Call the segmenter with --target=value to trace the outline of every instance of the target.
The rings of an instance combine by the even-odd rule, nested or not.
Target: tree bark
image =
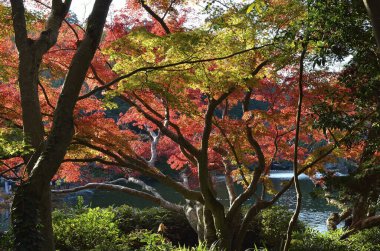
[[[215,100],[210,97],[208,108],[205,117],[205,121],[203,133],[202,138],[201,148],[196,156],[198,164],[198,178],[200,185],[200,189],[205,202],[205,207],[210,211],[212,215],[218,241],[218,247],[223,250],[231,250],[232,239],[231,237],[232,233],[230,233],[225,216],[224,210],[224,206],[216,199],[216,196],[213,191],[209,176],[208,163],[208,152],[209,140],[212,129],[212,120],[214,112],[216,108],[223,100],[227,98],[232,91],[222,94],[219,98]],[[204,214],[205,220],[205,226],[208,215],[207,213]]]
[[[343,235],[342,235],[340,239],[342,240],[347,238],[351,235],[355,233],[360,230],[366,229],[378,226],[380,226],[380,216],[378,215],[374,215],[376,216],[369,217],[365,219],[359,221],[355,223],[355,224],[351,226],[349,231]]]
[[[88,20],[88,26],[85,36],[73,58],[54,114],[53,124],[51,132],[40,156],[32,169],[30,177],[28,181],[20,185],[15,195],[14,202],[12,206],[12,222],[15,235],[15,250],[55,250],[51,222],[50,181],[57,171],[65,155],[72,138],[74,132],[73,121],[73,111],[83,82],[91,61],[100,42],[101,37],[106,20],[108,10],[112,0],[96,0],[93,10]]]
[[[363,0],[364,4],[371,19],[373,30],[377,44],[378,48],[379,51],[380,47],[380,1],[376,0]]]
[[[214,243],[217,241],[217,236],[214,221],[213,216],[210,210],[205,207],[203,207],[203,217],[204,223],[203,221],[204,231],[204,239],[206,243],[207,246],[209,247]]]
[[[29,38],[27,33],[25,15],[25,10],[23,1],[15,0],[11,0],[13,26],[14,28],[16,46],[19,52],[19,65],[18,78],[20,91],[23,123],[24,139],[25,143],[31,146],[35,151],[39,150],[44,139],[44,130],[38,91],[39,75],[39,71],[43,55],[56,43],[59,29],[70,7],[71,0],[67,0],[63,4],[61,0],[53,0],[52,5],[51,12],[45,26],[45,30],[41,32],[39,38],[34,40]],[[24,156],[25,163],[30,162],[31,155],[29,154]],[[34,164],[36,159],[31,159]],[[27,170],[30,174],[31,169]]]
[[[300,61],[300,68],[298,86],[299,95],[298,100],[296,120],[296,128],[295,143],[293,163],[294,182],[296,190],[296,200],[297,202],[295,211],[289,223],[286,239],[283,251],[288,251],[290,247],[290,243],[292,238],[292,232],[297,223],[299,214],[300,214],[302,202],[302,194],[300,184],[298,178],[298,149],[299,141],[300,125],[302,108],[303,94],[303,82],[304,60],[307,49],[307,43],[303,43],[303,50],[301,54]]]
[[[357,222],[361,221],[367,217],[367,215],[369,207],[368,199],[368,195],[366,192],[362,194],[359,194],[359,198],[357,198],[353,206],[352,217],[352,221],[351,225],[355,225]]]

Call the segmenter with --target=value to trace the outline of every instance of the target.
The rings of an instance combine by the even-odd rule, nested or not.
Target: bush
[[[134,250],[143,251],[205,251],[209,250],[203,245],[187,248],[182,243],[182,247],[174,247],[165,237],[155,233],[160,223],[165,224],[171,232],[187,224],[188,224],[184,216],[175,214],[166,210],[155,208],[140,210],[125,206],[119,208],[91,209],[80,206],[70,209],[53,211],[53,224],[57,249],[61,251],[91,250],[96,251],[130,251]],[[299,224],[293,236],[290,250],[297,251],[380,251],[380,227],[364,230],[351,236],[346,240],[339,240],[344,231],[339,230],[322,233]],[[260,213],[256,218],[250,229],[254,232],[254,236],[259,237],[260,243],[255,243],[268,247],[268,249],[252,249],[254,244],[250,245],[251,250],[277,250],[286,232],[291,213],[283,207],[275,206]],[[12,244],[13,236],[11,231],[0,235],[0,244],[1,250],[12,250]],[[186,240],[186,234],[180,237]],[[180,233],[184,234],[187,230]],[[171,229],[170,226],[176,227]]]
[[[126,236],[125,241],[127,244],[127,250],[148,251],[170,251],[174,249],[172,245],[164,239],[164,237],[159,234],[153,233],[149,231],[145,230],[140,230],[132,232]]]
[[[160,208],[155,208],[137,209],[125,205],[115,209],[116,216],[114,220],[118,222],[119,229],[124,233],[129,235],[132,231],[145,229],[153,232],[157,232],[158,228],[161,223],[165,225],[166,231],[163,233],[164,237],[171,241],[173,244],[178,245],[195,246],[198,242],[197,233],[192,228],[183,214],[176,213]]]
[[[309,229],[303,232],[299,232],[295,233],[291,245],[291,250],[298,251],[328,251],[332,250],[337,251],[375,251],[380,250],[380,239],[378,238],[380,234],[380,228],[376,227],[378,228],[367,229],[357,233],[351,236],[346,240],[340,240],[341,235],[342,237],[343,232],[342,230],[338,230],[321,233],[315,230]]]
[[[309,228],[302,232],[297,232],[293,234],[293,238],[291,244],[290,250],[297,251],[346,251],[347,249],[346,244],[338,239],[343,232],[339,230],[328,232],[322,233]]]
[[[134,250],[161,251],[174,250],[173,246],[161,235],[142,228],[150,226],[164,217],[163,212],[152,214],[154,211],[150,210],[151,214],[147,215],[143,214],[137,214],[137,219],[132,215],[128,218],[123,218],[128,224],[124,225],[119,221],[122,211],[124,216],[131,214],[134,210],[130,207],[124,207],[116,209],[112,208],[86,208],[78,205],[75,209],[57,210],[53,212],[53,227],[55,235],[56,248],[61,251],[77,251],[87,250],[106,251],[110,250],[117,251],[130,251]],[[119,226],[123,226],[128,227],[128,234],[120,230]]]
[[[185,247],[178,247],[173,250],[176,251],[214,251],[216,250],[211,250],[207,248],[206,244],[201,243],[201,244],[197,245],[199,246],[189,248],[184,246]]]
[[[374,228],[368,229],[361,231],[356,234],[352,235],[347,241],[348,250],[372,251],[376,251],[380,250],[380,227],[376,227]]]
[[[287,208],[283,206],[273,206],[260,212],[252,224],[250,228],[251,236],[255,235],[256,237],[253,241],[256,245],[260,246],[264,246],[270,248],[270,250],[279,250],[286,235],[287,230],[289,222],[292,216],[292,212]],[[298,221],[298,222],[295,228],[296,231],[303,231],[305,228],[304,224]],[[245,245],[247,248],[253,246],[252,240],[247,240]],[[247,233],[247,238],[253,238],[248,235]]]
[[[67,214],[62,211],[54,211],[53,216],[53,227],[55,235],[56,248],[62,251],[67,250],[87,250],[96,249],[101,250],[101,247],[112,247],[112,250],[119,250],[118,245],[124,241],[120,237],[120,232],[114,220],[115,214],[109,209],[92,208],[80,214],[76,215]]]
[[[0,234],[0,246],[2,251],[8,251],[13,250],[13,234],[11,230],[8,231],[3,233],[1,231]]]

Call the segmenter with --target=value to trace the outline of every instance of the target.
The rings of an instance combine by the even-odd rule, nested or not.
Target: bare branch
[[[171,33],[169,28],[164,21],[165,14],[163,18],[162,18],[149,7],[145,2],[145,0],[140,0],[140,2],[143,8],[155,19],[159,22],[163,29],[165,30],[166,34],[170,34]],[[172,2],[171,5],[169,6],[172,6]]]
[[[134,102],[125,96],[123,95],[124,96],[119,96],[130,105],[136,108],[137,111],[141,113],[144,117],[156,125],[163,134],[181,146],[194,156],[197,156],[199,153],[198,149],[192,145],[189,141],[185,139],[183,135],[182,135],[178,126],[174,124],[169,121],[169,125],[173,127],[176,130],[177,134],[168,129],[167,126],[158,119],[155,118],[147,112],[145,111],[139,106]],[[164,119],[164,117],[160,115],[160,119]]]
[[[265,168],[265,158],[260,145],[254,138],[252,134],[252,131],[248,124],[249,121],[247,121],[245,127],[245,132],[249,143],[254,150],[258,158],[258,165],[255,169],[253,173],[253,178],[251,182],[247,188],[243,193],[238,196],[231,206],[227,214],[228,220],[232,220],[238,211],[241,205],[249,198],[254,194],[257,188],[257,185],[260,179],[262,173]],[[248,111],[248,107],[252,91],[251,87],[244,98],[243,103],[243,112]]]
[[[120,178],[113,181],[108,182],[106,183],[113,184],[123,182],[127,185],[130,183],[132,183],[138,185],[144,190],[151,193],[156,197],[162,199],[164,198],[158,193],[156,189],[151,186],[147,185],[146,183],[142,181],[132,177],[128,177],[127,179],[125,178]]]
[[[46,91],[44,87],[40,81],[38,81],[38,84],[42,91],[45,98],[46,103],[47,101],[48,106],[52,108],[54,111],[55,109],[55,108],[51,103]]]
[[[174,180],[170,177],[161,173],[158,169],[149,167],[144,160],[140,160],[124,154],[121,158],[118,154],[116,154],[109,150],[104,149],[98,146],[93,145],[86,141],[76,138],[73,144],[78,144],[83,145],[91,149],[96,150],[114,159],[118,164],[118,166],[128,168],[142,173],[142,174],[152,178],[158,181],[167,186],[172,188],[179,193],[183,195],[186,199],[199,201],[199,202],[203,203],[203,199],[200,193],[196,191],[188,189],[180,183]]]
[[[134,189],[119,185],[115,185],[110,183],[89,183],[85,185],[69,189],[59,190],[52,190],[52,192],[57,194],[77,192],[78,191],[89,189],[94,189],[110,191],[116,191],[125,193],[141,198],[145,199],[154,203],[161,206],[162,207],[171,211],[182,213],[183,211],[183,207],[179,205],[175,204],[163,199],[161,196],[157,197],[148,193],[139,191]]]
[[[102,158],[98,157],[93,157],[95,158],[73,158],[75,159],[68,158],[63,160],[63,162],[74,162],[85,163],[98,162],[106,165],[115,166],[120,166],[120,164],[116,162],[108,161]]]
[[[9,172],[11,172],[18,178],[20,178],[15,171],[23,165],[26,163],[23,162],[17,165],[12,167],[8,165],[4,162],[0,160],[0,164],[1,164],[5,165],[8,169],[1,172],[0,173],[0,177]]]

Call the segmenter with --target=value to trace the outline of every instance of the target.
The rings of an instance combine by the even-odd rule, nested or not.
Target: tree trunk
[[[203,207],[203,218],[204,224],[203,222],[204,228],[204,239],[206,243],[207,246],[209,247],[214,243],[217,241],[217,236],[215,227],[214,222],[213,216],[210,210],[205,207]]]
[[[355,225],[358,222],[366,218],[368,212],[369,206],[368,202],[368,198],[367,194],[360,194],[353,207],[352,217],[352,221],[351,225]]]
[[[20,52],[19,73],[19,84],[21,100],[22,114],[25,143],[31,146],[34,150],[38,149],[43,140],[44,130],[42,122],[42,118],[39,99],[38,88],[38,76],[39,66],[42,60],[42,57],[37,55],[32,45],[28,45],[28,50]]]
[[[364,4],[371,19],[373,30],[376,40],[378,47],[378,51],[380,48],[380,1],[376,0],[363,0]]]
[[[32,39],[28,38],[28,34],[26,26],[25,10],[23,1],[11,0],[13,28],[14,27],[16,45],[19,52],[18,77],[21,101],[24,138],[25,143],[36,151],[40,150],[44,137],[44,129],[39,98],[38,86],[39,82],[39,71],[43,56],[57,41],[58,33],[60,27],[70,7],[71,1],[67,0],[63,4],[61,0],[53,0],[52,5],[51,12],[47,21],[45,29],[40,35],[38,39]],[[24,163],[32,162],[27,170],[29,174],[37,158],[30,159],[31,155],[30,153],[23,156]]]
[[[263,209],[267,208],[273,204],[272,202],[262,201],[258,201],[257,203],[250,208],[244,217],[242,222],[238,231],[235,235],[233,245],[235,249],[235,250],[240,251],[243,249],[243,245],[248,229],[249,225],[252,221]]]
[[[15,250],[54,250],[54,239],[52,225],[50,194],[50,187],[49,183],[43,183],[42,180],[40,186],[38,186],[28,182],[21,185],[17,190],[12,206],[12,222],[15,235]]]
[[[303,50],[301,54],[300,61],[300,68],[298,86],[299,93],[298,98],[297,112],[296,119],[296,126],[295,145],[294,150],[293,165],[294,183],[296,191],[296,208],[294,213],[289,223],[285,242],[283,250],[287,251],[289,250],[292,237],[292,232],[297,223],[299,214],[300,214],[302,202],[302,194],[301,189],[298,178],[298,149],[299,141],[300,125],[302,113],[301,114],[302,109],[303,95],[303,80],[304,60],[307,50],[307,46],[308,44],[304,42],[302,46],[303,46]]]
[[[89,66],[99,44],[109,8],[112,0],[96,0],[93,10],[88,20],[88,26],[85,36],[73,58],[55,111],[52,129],[47,141],[39,158],[33,167],[29,180],[20,186],[15,195],[14,202],[12,206],[12,222],[15,235],[15,246],[16,250],[55,250],[54,245],[51,218],[50,181],[56,173],[65,155],[72,138],[74,132],[73,119],[73,111],[83,82]]]

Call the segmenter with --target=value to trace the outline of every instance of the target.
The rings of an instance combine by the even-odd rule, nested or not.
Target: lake
[[[306,223],[311,227],[320,231],[327,231],[325,223],[327,218],[331,212],[337,212],[336,208],[327,204],[325,200],[321,198],[315,198],[311,193],[315,190],[315,186],[306,175],[300,175],[300,183],[303,194],[303,199],[302,210],[300,214],[300,219]],[[140,208],[153,206],[153,204],[151,203],[127,194],[119,192],[97,191],[90,191],[89,190],[78,193],[87,198],[84,202],[92,207],[107,207],[112,205],[117,206],[125,204]],[[272,171],[270,177],[276,190],[280,189],[282,182],[289,180],[292,176],[292,171]],[[287,206],[291,209],[295,209],[296,200],[296,196],[294,188],[291,188],[279,199],[278,204]],[[166,198],[172,201],[181,201],[181,196],[177,193],[157,183],[154,187]],[[216,184],[216,187],[220,201],[228,206],[228,195],[222,178],[221,181]],[[7,229],[9,224],[9,209],[0,209],[0,231],[3,231]],[[77,194],[73,194],[66,196],[65,200],[67,204],[72,205],[76,203]]]

